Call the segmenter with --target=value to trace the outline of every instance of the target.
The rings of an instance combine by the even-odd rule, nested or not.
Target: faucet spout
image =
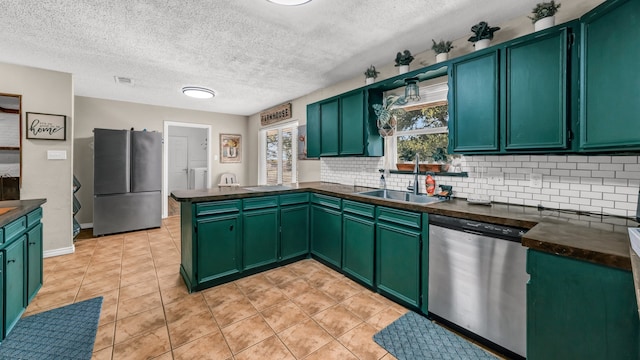
[[[414,177],[413,190],[413,194],[419,194],[419,183],[418,179],[419,175],[419,155],[417,152],[415,158]]]

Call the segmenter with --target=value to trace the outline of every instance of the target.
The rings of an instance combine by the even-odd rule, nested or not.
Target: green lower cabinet
[[[420,307],[421,279],[420,275],[421,243],[421,231],[378,221],[376,229],[376,282],[378,290],[416,307]]]
[[[345,272],[361,281],[366,285],[373,286],[374,282],[374,262],[375,256],[374,252],[375,234],[375,220],[347,214],[343,214],[343,246],[342,269]]]
[[[4,259],[4,252],[0,250],[0,339],[4,339],[5,335],[4,328],[2,324],[4,324],[4,311],[1,309],[4,309],[4,298],[3,294],[5,294],[4,281],[4,270],[5,266]],[[0,237],[2,233],[0,230]]]
[[[27,276],[27,294],[29,303],[33,299],[42,285],[43,274],[42,269],[43,248],[42,245],[42,224],[39,223],[27,232],[27,257],[28,261]]]
[[[527,287],[527,358],[532,360],[575,359],[617,359],[640,359],[640,324],[634,290],[632,272],[613,268],[587,262],[528,249],[527,268],[530,278]]]
[[[199,218],[197,221],[197,267],[196,278],[198,283],[216,279],[229,275],[239,273],[241,270],[242,251],[241,244],[241,220],[239,212],[231,214]]]
[[[310,209],[311,231],[311,253],[323,260],[339,268],[341,267],[342,249],[342,211],[333,209],[313,204]]]
[[[299,256],[307,255],[309,251],[309,204],[300,204],[298,205],[282,206],[280,210],[281,233],[280,234],[280,260],[285,260]]]
[[[246,270],[274,263],[278,260],[278,248],[279,230],[278,207],[243,212],[243,231],[242,235],[243,251],[243,270]]]
[[[24,235],[7,247],[4,252],[5,260],[4,266],[5,270],[5,291],[6,295],[5,302],[5,319],[4,334],[8,334],[19,319],[26,307],[25,290],[25,264],[26,242],[27,237]]]

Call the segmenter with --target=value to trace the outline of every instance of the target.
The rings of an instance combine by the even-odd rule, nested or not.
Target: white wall
[[[243,116],[189,110],[85,97],[78,96],[75,103],[76,123],[76,129],[74,143],[77,150],[74,159],[74,173],[82,185],[77,194],[82,206],[77,218],[81,224],[93,223],[93,152],[90,146],[93,140],[93,128],[128,129],[133,127],[138,130],[146,129],[150,131],[162,132],[165,121],[212,125],[212,133],[209,146],[209,156],[214,159],[214,155],[219,157],[219,133],[241,134],[244,144],[243,152],[247,150],[247,117]],[[227,172],[234,172],[242,184],[246,180],[247,156],[243,156],[243,162],[238,164],[220,164],[218,160],[212,160],[212,170],[211,175],[212,183],[216,184],[220,173]]]
[[[358,77],[336,84],[332,85],[296,99],[292,100],[292,109],[293,119],[298,121],[300,125],[306,124],[306,105],[364,86],[364,75],[360,73]],[[500,26],[501,30],[496,32],[491,44],[493,45],[513,39],[533,32],[533,26],[531,20],[527,18],[528,14],[523,14],[522,16],[502,24],[490,24],[494,26]],[[563,0],[561,9],[556,15],[556,22],[561,23],[575,19],[605,1],[603,0]],[[248,132],[252,138],[251,145],[249,149],[254,156],[249,164],[249,171],[248,178],[251,183],[257,183],[258,161],[257,156],[258,152],[257,145],[258,131],[261,127],[259,114],[255,114],[249,117],[249,127]],[[429,49],[421,52],[411,48],[415,58],[411,65],[411,70],[435,64],[435,54],[431,49],[431,43],[428,24],[425,24],[425,32],[418,35],[425,39],[425,46]],[[321,176],[321,169],[320,162],[316,160],[298,161],[299,181],[319,181]],[[377,82],[397,75],[399,71],[394,65],[396,50],[392,49],[389,53],[389,64],[374,64],[380,73]],[[454,48],[449,54],[450,58],[461,56],[474,51],[472,44],[466,40],[472,35],[469,29],[469,35],[453,41]],[[472,24],[461,24],[459,25],[470,29]],[[455,21],[455,14],[452,14],[452,21]]]
[[[22,94],[22,176],[21,199],[47,198],[47,202],[43,206],[43,220],[44,232],[43,247],[45,252],[71,251],[73,246],[72,231],[72,174],[74,113],[73,104],[73,83],[71,74],[15,65],[0,63],[0,93]],[[35,112],[66,115],[66,141],[59,141],[26,139],[25,112]],[[67,160],[47,160],[47,150],[56,150],[67,151]]]

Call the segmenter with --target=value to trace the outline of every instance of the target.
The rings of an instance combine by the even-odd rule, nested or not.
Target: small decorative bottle
[[[425,186],[427,194],[427,195],[432,196],[434,195],[436,186],[436,183],[434,179],[431,174],[427,174],[425,181]]]

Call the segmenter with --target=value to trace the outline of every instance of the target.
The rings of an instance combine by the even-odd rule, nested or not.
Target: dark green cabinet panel
[[[532,250],[528,250],[527,270],[531,277],[527,285],[527,358],[532,360],[567,359],[640,359],[639,345],[640,333],[638,311],[634,291],[632,272],[608,267],[592,263]]]
[[[4,270],[5,266],[4,259],[4,252],[0,250],[0,340],[5,338],[4,326],[1,324],[4,324],[4,296],[5,292],[4,281]],[[2,235],[1,231],[0,235]]]
[[[27,257],[28,261],[27,274],[27,294],[29,303],[33,299],[42,285],[42,277],[43,279],[42,266],[43,249],[42,244],[42,224],[39,223],[27,232]]]
[[[243,250],[243,269],[245,270],[277,262],[278,256],[279,222],[278,215],[278,207],[243,212],[243,230],[242,234]]]
[[[378,289],[415,307],[420,307],[420,261],[421,231],[384,223],[378,222],[376,230],[376,281]]]
[[[342,247],[342,215],[341,211],[320,206],[313,204],[310,209],[311,229],[311,253],[325,261],[337,267],[341,267]]]
[[[25,274],[26,235],[24,235],[15,241],[5,249],[5,290],[6,294],[5,301],[5,329],[4,333],[7,334],[19,319],[26,307]]]
[[[320,141],[321,137],[320,128],[320,103],[314,103],[307,106],[307,132],[306,136],[307,144],[307,157],[311,158],[315,158],[320,156]]]
[[[364,147],[365,113],[365,109],[364,104],[365,100],[363,90],[345,95],[340,98],[340,155],[362,155]]]
[[[339,99],[334,99],[320,104],[320,121],[321,127],[320,131],[321,137],[320,156],[334,156],[339,154]]]
[[[374,252],[375,236],[375,220],[347,214],[343,214],[343,251],[342,270],[358,279],[369,286],[373,286],[374,268],[374,264],[375,256]]]
[[[638,29],[640,29],[640,2],[636,0],[607,1],[582,18],[582,28],[580,144],[582,150],[591,150],[640,149],[640,122],[637,117],[640,112],[640,101],[638,101],[638,92],[640,88],[640,79],[638,75],[638,65],[640,61],[640,41],[638,41]]]
[[[505,91],[506,99],[502,103],[504,110],[505,122],[503,139],[505,150],[534,149],[567,149],[567,76],[567,28],[563,30],[555,32],[520,43],[509,46],[505,49]]]
[[[241,268],[241,221],[239,212],[233,214],[216,216],[197,219],[197,250],[195,251],[197,258],[197,270],[196,277],[199,283],[240,272]]]
[[[280,260],[286,260],[298,256],[306,255],[309,251],[309,204],[300,204],[281,207],[280,212],[281,231],[280,244]]]
[[[449,129],[449,138],[450,150],[457,152],[470,152],[497,151],[499,147],[498,135],[499,111],[499,93],[498,50],[470,58],[460,62],[454,63],[450,74],[451,78],[449,82],[452,86],[450,90],[449,106],[450,110]]]

